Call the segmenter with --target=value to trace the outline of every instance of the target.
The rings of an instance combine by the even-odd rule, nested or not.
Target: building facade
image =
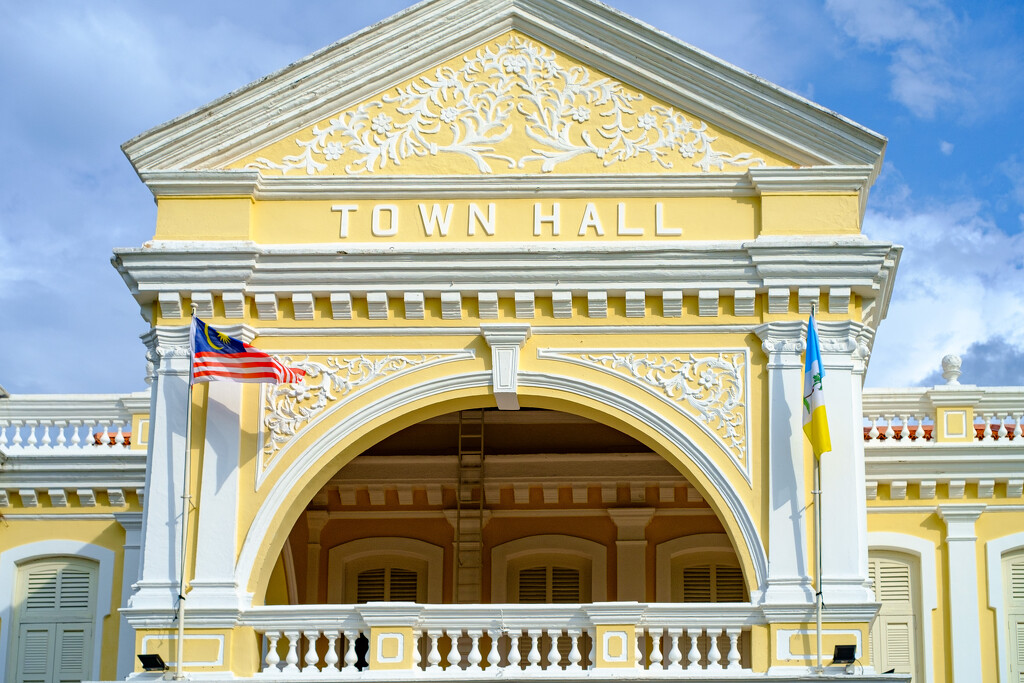
[[[591,0],[428,0],[230,95],[130,140],[123,149],[158,202],[154,238],[142,246],[116,249],[113,260],[148,323],[149,391],[123,396],[7,396],[0,401],[0,670],[13,682],[147,679],[135,655],[156,654],[176,668],[178,593],[186,594],[182,669],[195,680],[362,678],[394,680],[512,677],[798,679],[813,674],[816,653],[813,458],[802,432],[803,353],[807,317],[817,310],[833,451],[821,459],[823,654],[829,665],[835,645],[854,645],[856,663],[825,670],[863,680],[1012,681],[1024,665],[1024,450],[1020,446],[1024,389],[961,386],[955,357],[943,360],[948,384],[927,389],[862,390],[875,332],[886,313],[902,248],[860,234],[868,191],[881,167],[885,138]],[[201,319],[306,371],[302,385],[189,384],[189,322],[193,309]]]

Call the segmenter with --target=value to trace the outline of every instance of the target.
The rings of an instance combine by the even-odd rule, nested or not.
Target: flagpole
[[[193,338],[197,306],[192,304],[189,331],[189,364],[188,387],[186,406],[186,424],[182,492],[181,543],[179,590],[177,609],[177,636],[174,680],[182,680],[186,677],[183,673],[185,598],[186,587],[185,583],[187,552],[187,537],[190,502],[191,452],[192,402],[194,361]]]
[[[823,673],[822,658],[822,613],[823,609],[822,576],[821,502],[820,467],[820,458],[814,457],[814,490],[812,491],[815,511],[815,565],[816,587],[816,649],[817,657],[816,668],[819,675]]]

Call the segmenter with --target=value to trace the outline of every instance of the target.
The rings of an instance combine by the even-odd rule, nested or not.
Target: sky
[[[817,0],[698,2],[687,0],[611,0],[609,4],[709,53],[812,100],[889,138],[882,174],[870,194],[863,230],[869,237],[905,245],[888,317],[879,328],[867,378],[867,386],[894,387],[937,384],[941,356],[955,352],[963,357],[963,384],[1024,386],[1024,125],[1024,4],[1013,0]],[[86,3],[37,1],[0,3],[0,157],[7,160],[0,167],[0,384],[10,393],[120,393],[145,389],[145,349],[137,337],[148,328],[110,259],[114,247],[139,246],[153,235],[156,205],[120,150],[122,142],[244,85],[413,4],[408,0],[302,3],[279,0],[150,2],[98,0]]]

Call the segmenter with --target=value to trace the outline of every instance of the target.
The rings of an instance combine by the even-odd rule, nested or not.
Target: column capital
[[[768,356],[798,356],[805,350],[806,324],[800,321],[776,321],[755,327],[754,333],[762,340],[762,349]]]
[[[646,528],[654,516],[655,508],[611,508],[607,511],[618,531],[618,541],[644,541]]]
[[[976,541],[974,524],[987,507],[983,504],[964,505],[946,504],[938,506],[938,512],[941,519],[945,522],[947,530],[946,537],[946,542],[953,541]]]

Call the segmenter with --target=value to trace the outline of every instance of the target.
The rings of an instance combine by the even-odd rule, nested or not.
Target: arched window
[[[1019,680],[1024,679],[1024,549],[1003,556],[1002,566],[1004,595],[1006,603],[1007,625],[1009,632],[1009,659],[1011,680]]]
[[[871,551],[869,555],[869,575],[873,582],[876,600],[882,605],[870,632],[870,657],[876,669],[883,671],[895,669],[896,673],[910,673],[915,681],[919,680],[920,640],[918,587],[919,583],[917,562],[911,555],[890,551]]]
[[[508,602],[549,604],[554,603],[571,604],[605,600],[607,595],[606,548],[602,544],[585,539],[566,535],[548,534],[525,537],[494,546],[491,553],[491,601],[497,603]]]
[[[72,683],[92,676],[93,626],[96,609],[96,587],[98,568],[95,562],[74,558],[47,558],[18,565],[11,635],[11,679],[19,683]]]
[[[407,601],[425,603],[442,603],[443,560],[444,548],[416,539],[388,537],[353,540],[330,549],[328,555],[327,593],[329,603],[363,603],[375,601]]]
[[[745,602],[749,599],[741,567],[730,542],[725,534],[696,534],[666,541],[656,547],[656,595],[659,602]]]

